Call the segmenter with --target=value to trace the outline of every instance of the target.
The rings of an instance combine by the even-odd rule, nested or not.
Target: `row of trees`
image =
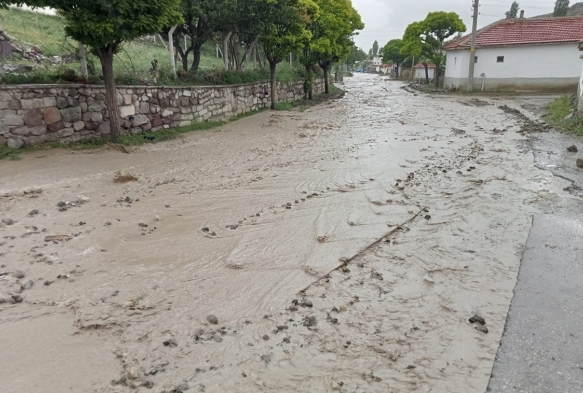
[[[310,92],[314,68],[317,64],[322,68],[326,77],[326,93],[329,93],[328,72],[332,64],[347,59],[353,50],[352,36],[364,27],[358,12],[354,9],[350,0],[149,0],[145,1],[127,0],[0,0],[0,8],[11,5],[54,8],[65,20],[67,35],[86,46],[100,59],[106,92],[106,105],[110,115],[111,138],[116,141],[120,135],[117,99],[113,68],[113,58],[123,43],[146,35],[164,33],[180,57],[184,71],[194,72],[198,70],[202,45],[214,37],[220,37],[225,69],[240,69],[252,51],[255,57],[260,46],[271,70],[271,108],[275,107],[275,72],[277,64],[283,61],[292,52],[301,52],[300,60],[308,73],[307,88]],[[189,44],[182,48],[179,37],[189,37]]]
[[[425,67],[427,82],[429,82],[428,71],[428,66],[430,62],[436,65],[435,76],[436,86],[439,80],[440,75],[445,63],[445,55],[442,48],[446,40],[458,34],[466,31],[466,26],[457,13],[443,12],[432,12],[422,21],[415,22],[409,25],[406,30],[402,39],[395,39],[388,42],[383,49],[383,62],[387,63],[392,62],[397,66],[397,78],[399,75],[399,67],[403,62],[414,59],[418,59]]]
[[[570,0],[556,0],[553,15],[553,17],[562,17],[567,16],[569,9],[570,4]],[[509,13],[510,18],[514,19],[518,17],[518,13],[520,6],[518,2],[514,1],[511,6]]]

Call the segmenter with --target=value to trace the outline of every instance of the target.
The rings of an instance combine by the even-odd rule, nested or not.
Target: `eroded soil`
[[[0,334],[3,344],[0,360],[2,392],[124,392],[128,391],[283,392],[485,392],[509,307],[533,213],[562,204],[566,182],[534,166],[528,136],[538,125],[516,101],[416,95],[373,75],[358,75],[345,81],[346,96],[300,112],[266,112],[213,130],[194,133],[182,139],[143,147],[128,154],[105,150],[35,152],[16,162],[0,161],[0,217],[15,221],[0,228]],[[115,173],[121,169],[137,177],[138,181],[114,182]],[[485,317],[487,330],[467,320],[475,314]],[[47,242],[46,236],[70,235]]]

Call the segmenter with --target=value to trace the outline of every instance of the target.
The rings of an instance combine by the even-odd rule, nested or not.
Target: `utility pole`
[[[473,91],[474,78],[475,60],[476,43],[477,29],[478,18],[479,12],[479,0],[474,0],[474,9],[471,42],[470,56],[469,73],[468,84],[467,89],[468,93]]]

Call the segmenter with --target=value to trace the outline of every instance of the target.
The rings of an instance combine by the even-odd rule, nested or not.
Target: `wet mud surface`
[[[398,85],[367,74],[347,79],[344,98],[323,103],[304,112],[267,112],[177,140],[143,147],[126,154],[106,150],[34,152],[18,162],[0,161],[0,245],[0,333],[5,343],[0,361],[3,391],[191,392],[485,392],[506,318],[533,214],[561,205],[569,182],[534,166],[530,134],[537,126],[500,106],[526,111],[515,101],[432,96],[407,92]],[[468,320],[476,314],[485,319],[485,324]]]

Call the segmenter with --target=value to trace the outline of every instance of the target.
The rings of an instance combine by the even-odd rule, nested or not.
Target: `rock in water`
[[[475,327],[475,329],[484,333],[488,333],[489,331],[487,327],[485,326],[479,326]]]
[[[7,225],[12,225],[14,224],[14,220],[11,220],[13,219],[6,217],[8,218],[4,218],[0,221],[3,223]]]
[[[124,183],[127,182],[134,181],[138,181],[138,178],[132,174],[125,171],[119,171],[115,172],[114,178],[114,182]]]
[[[207,321],[212,324],[218,324],[218,318],[214,315],[210,314],[212,315],[207,316]]]
[[[578,168],[583,168],[583,159],[579,158],[578,160],[577,158],[576,164]]]
[[[567,148],[568,153],[569,152],[574,152],[574,153],[578,152],[578,148],[574,145],[573,145]]]
[[[485,318],[479,315],[473,315],[469,320],[469,322],[474,323],[479,323],[483,325],[487,324],[486,323]]]

